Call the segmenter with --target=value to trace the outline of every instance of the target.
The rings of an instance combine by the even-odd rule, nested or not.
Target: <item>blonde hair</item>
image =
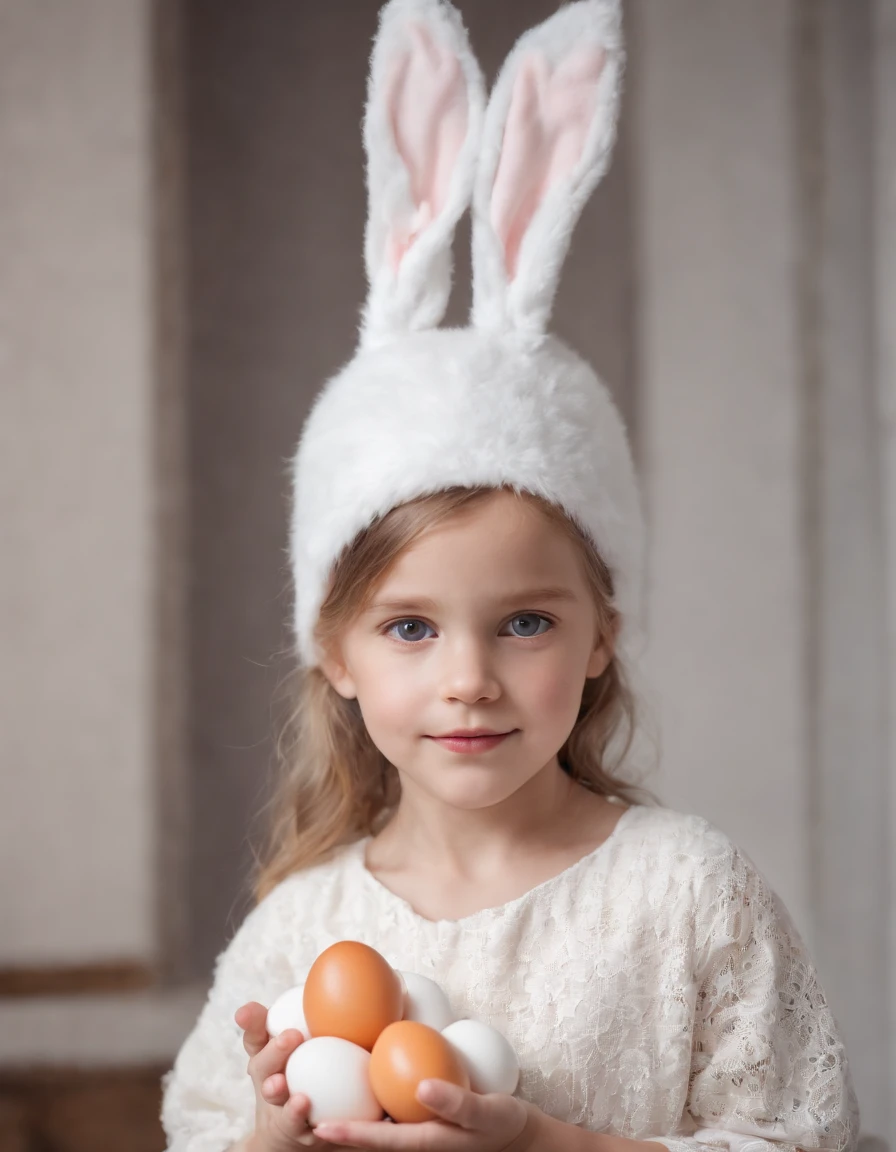
[[[276,752],[283,771],[270,806],[273,812],[268,849],[260,864],[254,890],[259,900],[291,873],[326,859],[337,848],[381,828],[399,801],[398,773],[369,738],[357,702],[341,697],[318,666],[295,671],[294,706],[284,725]],[[398,556],[433,526],[472,508],[495,493],[495,488],[449,488],[397,506],[360,533],[337,560],[314,635],[322,650],[326,650],[365,605]],[[557,757],[570,777],[597,794],[630,803],[642,800],[645,791],[616,775],[630,748],[635,728],[635,701],[616,657],[599,677],[585,680],[577,721]],[[529,501],[570,538],[579,551],[597,611],[599,634],[606,637],[616,622],[611,574],[583,532],[560,508],[528,492],[515,491],[518,498]]]

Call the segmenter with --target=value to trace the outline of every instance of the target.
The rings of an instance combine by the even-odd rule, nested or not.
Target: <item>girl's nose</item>
[[[469,703],[493,699],[500,695],[500,685],[493,666],[492,655],[488,645],[473,638],[460,638],[443,648],[441,674],[441,695],[446,701],[453,700]]]

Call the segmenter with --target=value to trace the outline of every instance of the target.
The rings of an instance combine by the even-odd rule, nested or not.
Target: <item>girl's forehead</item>
[[[473,503],[461,506],[440,522],[427,529],[425,535],[429,536],[441,532],[454,532],[458,534],[481,532],[492,534],[496,532],[505,536],[526,536],[559,533],[560,529],[545,512],[535,498],[506,489],[500,488],[481,493]]]
[[[379,591],[421,591],[420,584],[447,589],[459,585],[479,585],[493,589],[507,586],[511,589],[579,584],[574,577],[580,567],[579,558],[568,534],[530,503],[498,493],[494,498],[429,529],[399,555],[379,585]]]
[[[402,559],[438,554],[444,551],[462,551],[474,556],[487,552],[501,555],[508,549],[521,553],[536,551],[547,542],[563,538],[565,534],[532,503],[505,493],[497,493],[470,507],[462,509],[445,520],[426,529],[419,538],[400,555]]]

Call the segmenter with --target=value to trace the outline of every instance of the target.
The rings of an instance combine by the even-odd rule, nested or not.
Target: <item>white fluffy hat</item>
[[[622,622],[619,655],[631,656],[640,606],[643,536],[640,506],[626,431],[612,399],[589,365],[546,330],[572,230],[590,193],[607,168],[615,136],[623,58],[620,0],[580,0],[522,36],[506,61],[486,107],[482,77],[458,13],[446,0],[392,0],[383,7],[372,56],[365,124],[369,205],[365,250],[369,289],[355,357],[322,389],[306,421],[294,462],[294,496],[290,542],[295,591],[295,633],[302,663],[317,664],[314,630],[335,560],[360,531],[401,502],[453,486],[510,486],[536,494],[560,506],[592,540],[611,572]],[[473,200],[473,310],[468,328],[439,329],[451,285],[451,244],[457,219]]]

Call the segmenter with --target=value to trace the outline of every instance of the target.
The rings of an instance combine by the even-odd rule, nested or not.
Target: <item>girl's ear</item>
[[[338,652],[333,650],[321,654],[318,663],[323,674],[336,692],[345,699],[357,699],[356,685],[344,661],[344,657]]]
[[[537,336],[545,331],[573,229],[591,192],[608,167],[615,136],[623,61],[620,0],[581,0],[561,8],[554,16],[522,36],[509,56],[496,83],[485,118],[481,156],[473,198],[474,325],[487,328],[512,328]]]
[[[456,222],[469,203],[478,152],[484,104],[483,80],[458,12],[445,0],[392,0],[383,7],[372,55],[364,129],[369,208],[364,252],[370,289],[363,316],[362,343],[369,343],[395,332],[436,326],[443,316],[451,287],[451,245]]]
[[[616,646],[622,623],[622,617],[616,612],[609,631],[598,635],[596,645],[591,654],[586,672],[586,679],[595,678],[603,674],[615,655]]]

